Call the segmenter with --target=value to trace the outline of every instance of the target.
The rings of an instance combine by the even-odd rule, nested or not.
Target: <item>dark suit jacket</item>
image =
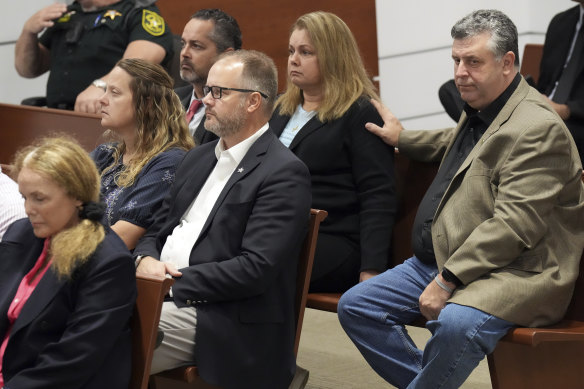
[[[312,208],[327,210],[328,216],[321,225],[320,232],[351,240],[359,247],[361,262],[361,270],[386,270],[390,253],[390,239],[396,213],[396,201],[393,148],[388,146],[377,137],[365,129],[365,123],[372,122],[382,125],[382,120],[370,102],[362,98],[354,103],[344,116],[331,122],[323,123],[315,116],[301,129],[290,144],[290,148],[309,168],[312,184]],[[279,138],[291,117],[280,115],[277,110],[270,121],[270,127]],[[338,245],[332,244],[326,248],[318,247],[315,262],[325,260],[324,256],[347,256]]]
[[[3,360],[3,375],[6,388],[86,388],[128,388],[131,369],[131,339],[129,321],[133,311],[136,295],[135,268],[130,254],[122,241],[110,229],[102,243],[85,265],[78,269],[70,281],[59,279],[52,269],[48,270],[26,303],[12,328]],[[22,279],[35,264],[42,250],[44,240],[35,237],[28,218],[16,222],[9,228],[0,244],[0,339],[4,339],[9,327],[7,312]]]
[[[293,313],[296,269],[299,250],[307,229],[310,205],[310,182],[307,167],[284,147],[269,130],[253,144],[219,196],[190,254],[190,266],[179,270],[184,274],[173,284],[173,299],[178,307],[195,305],[197,309],[196,362],[203,379],[209,383],[228,388],[287,388],[292,378],[295,368],[293,349],[295,322]],[[133,253],[159,258],[164,243],[193,201],[217,162],[214,151],[217,141],[196,147],[189,151],[178,168],[175,181],[160,210],[155,215],[155,223],[140,241]]]
[[[206,130],[204,126],[205,116],[204,116],[196,129],[194,135],[195,144],[199,145],[210,142],[219,138],[212,132]],[[179,97],[186,111],[188,110],[193,92],[193,88],[191,84],[181,87],[175,89],[175,92]]]
[[[540,75],[538,81],[538,90],[548,96],[553,89],[556,81],[560,78],[569,50],[574,33],[576,25],[579,19],[579,10],[580,4],[576,6],[558,14],[551,20],[546,35],[540,68]],[[566,124],[573,136],[579,151],[581,160],[584,159],[584,55],[580,59],[578,75],[574,84],[567,102],[566,103],[570,109],[571,115]]]

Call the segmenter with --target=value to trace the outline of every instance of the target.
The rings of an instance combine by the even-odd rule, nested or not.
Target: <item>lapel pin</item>
[[[242,168],[241,166],[237,171],[239,172],[237,173],[242,173],[244,170],[243,166]]]

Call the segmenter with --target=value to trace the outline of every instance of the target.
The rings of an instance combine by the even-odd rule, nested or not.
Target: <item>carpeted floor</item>
[[[297,361],[298,365],[308,370],[310,373],[306,389],[373,389],[382,388],[387,389],[393,387],[381,379],[366,363],[356,348],[344,333],[337,319],[336,314],[312,309],[306,309]],[[461,388],[466,389],[491,389],[487,362],[485,358]],[[419,347],[423,347],[429,337],[429,332],[425,329],[414,327],[408,327],[409,333]]]

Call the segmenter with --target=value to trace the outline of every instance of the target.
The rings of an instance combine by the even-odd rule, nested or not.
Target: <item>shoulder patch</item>
[[[142,18],[142,28],[150,34],[154,36],[159,36],[165,33],[165,24],[164,20],[160,15],[155,12],[145,9],[144,8]]]

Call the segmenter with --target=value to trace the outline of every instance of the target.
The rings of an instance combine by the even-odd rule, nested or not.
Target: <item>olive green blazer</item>
[[[575,145],[567,127],[537,91],[522,80],[516,90],[463,163],[448,187],[437,209],[432,226],[433,244],[439,269],[445,266],[464,283],[452,295],[450,302],[473,307],[522,326],[538,326],[547,325],[562,319],[571,298],[584,244],[584,185],[581,180],[582,167]],[[402,131],[398,145],[400,152],[414,159],[428,161],[439,161],[447,154],[467,117],[463,114],[456,128],[426,131]]]

